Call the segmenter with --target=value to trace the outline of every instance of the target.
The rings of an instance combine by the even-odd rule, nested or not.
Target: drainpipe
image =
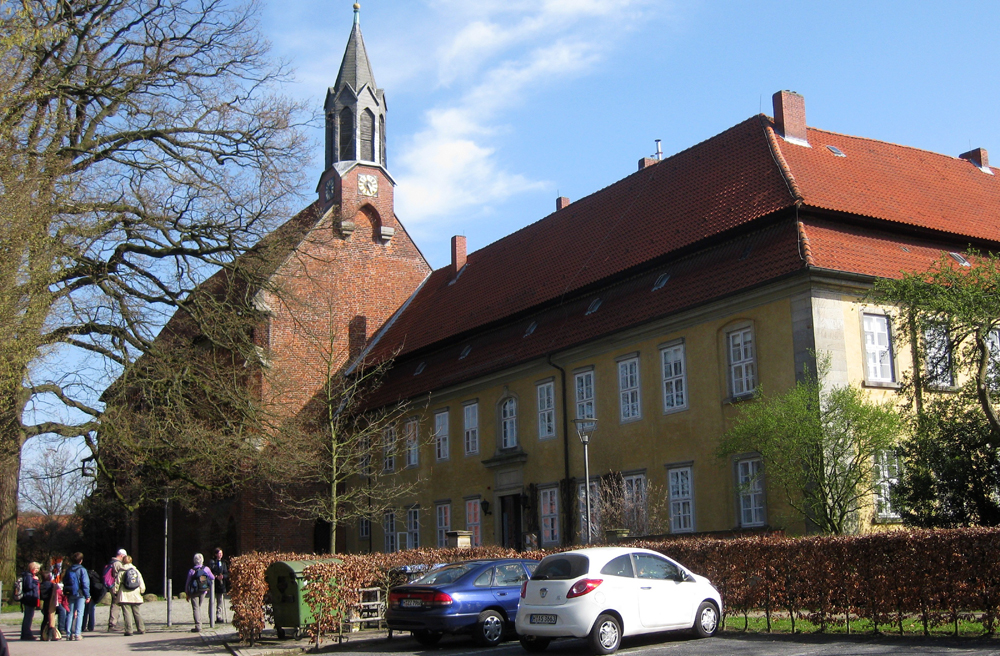
[[[559,370],[561,378],[562,415],[564,458],[564,480],[565,486],[563,504],[564,509],[563,516],[563,538],[560,542],[564,545],[572,544],[570,538],[572,531],[572,515],[571,511],[573,496],[570,481],[569,446],[568,413],[566,375],[566,371],[552,360],[552,353],[546,357],[549,365]]]

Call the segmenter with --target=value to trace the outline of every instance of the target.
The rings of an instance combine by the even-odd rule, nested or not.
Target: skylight
[[[471,344],[469,344],[464,347],[459,357],[460,360],[466,358],[470,353],[472,349],[472,348]]]
[[[961,266],[966,267],[970,267],[971,265],[967,259],[959,253],[955,252],[950,252],[951,257],[957,261]]]
[[[663,273],[658,276],[652,288],[652,291],[656,291],[660,289],[669,281],[670,277],[670,273]]]
[[[533,321],[528,325],[523,337],[528,337],[534,332],[537,327],[537,322]]]
[[[846,154],[842,152],[838,147],[830,145],[825,146],[837,157],[846,157]]]
[[[593,300],[585,314],[586,315],[590,315],[596,312],[600,307],[602,302],[600,298],[597,298]]]
[[[422,362],[417,365],[417,366],[414,372],[413,376],[419,375],[425,370],[426,362]]]

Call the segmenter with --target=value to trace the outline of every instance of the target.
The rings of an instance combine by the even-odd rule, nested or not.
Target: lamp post
[[[586,521],[586,530],[587,538],[586,542],[589,546],[592,542],[591,501],[590,479],[589,472],[589,453],[588,448],[590,439],[596,430],[597,424],[597,420],[593,418],[575,419],[574,423],[577,429],[578,435],[584,449],[585,479]]]

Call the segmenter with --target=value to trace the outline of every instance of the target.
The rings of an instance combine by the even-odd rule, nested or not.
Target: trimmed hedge
[[[981,620],[987,635],[994,632],[1000,605],[1000,529],[954,529],[950,530],[896,531],[861,536],[788,538],[771,534],[727,539],[699,538],[635,541],[627,545],[653,549],[708,577],[722,594],[725,615],[747,615],[751,612],[763,612],[768,620],[777,613],[810,620],[824,630],[831,625],[848,624],[855,619],[869,619],[877,632],[881,627],[902,632],[904,617],[920,617],[927,635],[931,626],[955,625],[962,619]],[[335,632],[357,602],[357,588],[392,586],[391,569],[404,565],[435,564],[478,558],[525,557],[539,559],[559,549],[521,553],[497,547],[482,547],[469,550],[422,549],[386,554],[339,555],[343,563],[312,566],[304,572],[310,583],[306,596],[318,620],[310,630],[327,634]],[[267,566],[278,560],[316,558],[310,555],[269,553],[235,557],[231,563],[233,623],[244,642],[257,640],[271,614],[264,577]]]

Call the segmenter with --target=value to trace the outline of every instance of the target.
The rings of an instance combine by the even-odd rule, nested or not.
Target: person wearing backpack
[[[20,596],[18,597],[19,590],[15,589],[15,596],[22,604],[23,616],[20,640],[38,640],[32,633],[32,624],[35,611],[40,606],[40,588],[38,576],[41,566],[39,562],[30,562],[27,569],[20,578]]]
[[[185,586],[186,593],[191,602],[195,626],[191,632],[201,632],[201,608],[203,599],[208,595],[214,576],[210,569],[204,565],[204,559],[202,553],[195,553],[193,561],[194,567],[189,570]]]
[[[106,590],[112,590],[121,570],[122,565],[121,561],[127,554],[126,549],[119,549],[117,553],[105,567],[103,571],[103,578]],[[118,617],[121,609],[112,597],[109,612],[108,633],[118,629]]]
[[[71,555],[71,565],[65,574],[64,585],[64,591],[69,600],[70,611],[69,616],[70,640],[80,640],[82,636],[83,617],[86,603],[90,598],[90,585],[89,576],[82,564],[84,556],[80,551]]]
[[[133,565],[131,556],[125,555],[122,559],[122,567],[115,585],[112,590],[113,600],[121,607],[124,624],[124,636],[133,636],[133,619],[135,626],[135,633],[140,634],[145,633],[144,621],[140,612],[140,607],[143,602],[143,595],[145,591],[145,584],[140,571]]]
[[[85,605],[83,631],[86,632],[93,632],[95,625],[95,613],[96,605],[100,603],[107,591],[102,576],[92,569],[88,569],[87,571],[90,582],[91,598],[89,602]]]

